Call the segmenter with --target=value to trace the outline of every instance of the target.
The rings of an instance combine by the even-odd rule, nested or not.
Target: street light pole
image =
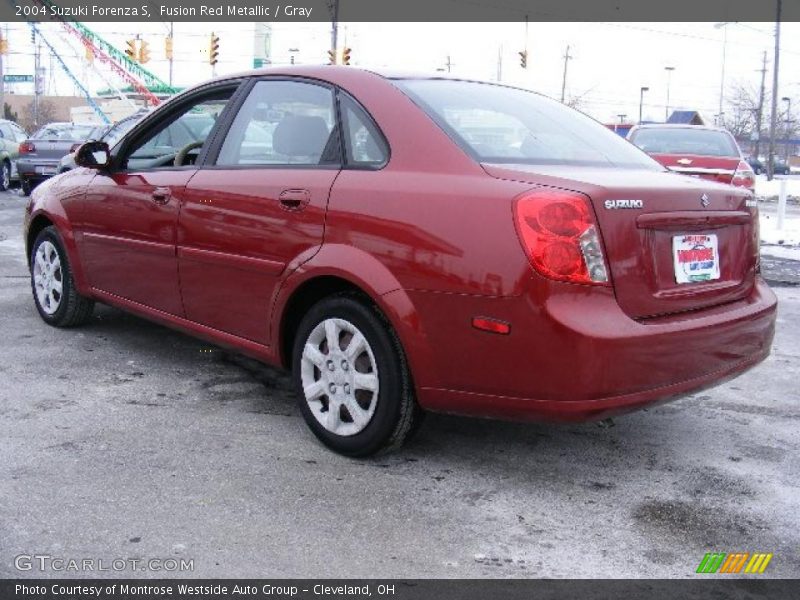
[[[639,116],[638,123],[640,124],[642,123],[643,109],[643,98],[644,92],[649,91],[649,87],[644,87],[644,86],[640,88],[640,97],[639,112]]]
[[[665,112],[665,122],[667,122],[669,115],[670,93],[671,74],[676,68],[672,66],[666,66],[665,70],[667,73],[666,99]]]
[[[773,66],[773,79],[771,105],[770,134],[768,155],[767,160],[767,170],[768,180],[772,180],[774,173],[775,138],[777,123],[777,102],[779,75],[780,41],[780,30],[782,7],[782,0],[776,0],[775,44]]]
[[[791,125],[792,121],[791,116],[791,97],[783,97],[782,100],[787,103],[786,117],[785,120],[785,159],[788,166],[790,156],[789,141],[789,137],[791,133]]]
[[[724,113],[723,109],[724,91],[725,79],[726,59],[727,37],[727,33],[729,22],[722,22],[714,25],[716,29],[723,28],[723,42],[722,59],[719,102],[719,121],[718,125],[722,126],[722,121]]]

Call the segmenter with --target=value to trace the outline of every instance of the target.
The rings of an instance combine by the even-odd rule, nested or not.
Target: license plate
[[[54,175],[57,171],[57,167],[43,166],[36,166],[35,170],[37,174],[50,175]]]
[[[720,263],[718,249],[718,240],[716,235],[697,234],[673,236],[673,252],[675,277],[677,283],[691,283],[715,280],[720,278]]]

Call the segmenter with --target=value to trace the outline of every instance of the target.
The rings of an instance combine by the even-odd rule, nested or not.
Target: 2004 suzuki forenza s
[[[86,143],[77,154],[78,168],[37,188],[27,210],[26,236],[34,300],[43,320],[58,327],[87,322],[95,301],[107,303],[292,370],[305,420],[319,439],[338,452],[359,457],[399,445],[415,428],[424,409],[490,417],[554,420],[600,419],[715,384],[743,372],[769,355],[777,302],[759,274],[758,210],[748,190],[671,173],[629,143],[582,114],[532,92],[486,83],[436,78],[390,76],[344,67],[295,67],[220,78],[180,94],[147,116],[111,150],[100,142]]]

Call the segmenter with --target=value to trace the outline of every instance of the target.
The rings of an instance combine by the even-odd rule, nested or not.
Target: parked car
[[[759,157],[748,156],[746,160],[753,170],[756,175],[759,175],[767,172],[766,160]],[[790,165],[785,160],[775,156],[774,163],[774,174],[783,175],[789,175],[791,171]]]
[[[417,427],[424,410],[490,417],[563,421],[598,420],[702,389],[744,372],[768,356],[774,332],[777,301],[759,273],[758,213],[750,191],[673,173],[594,120],[534,92],[474,81],[382,75],[347,67],[285,67],[220,78],[176,95],[138,123],[112,150],[102,141],[82,145],[75,159],[79,167],[37,188],[26,210],[25,235],[35,306],[45,323],[65,328],[87,322],[95,302],[107,303],[292,371],[304,420],[321,441],[340,453],[357,457],[399,446]],[[199,136],[180,148],[169,132],[172,124],[183,123]]]
[[[27,135],[23,129],[13,121],[0,119],[0,191],[4,191],[9,189],[14,181],[18,181],[17,161],[19,152],[20,143],[27,139]]]
[[[745,159],[734,137],[726,129],[694,125],[662,124],[646,124],[634,127],[628,135],[628,139],[670,170],[684,174],[754,190],[755,186],[755,174]]]
[[[110,125],[94,127],[85,141],[104,141],[112,148],[148,111],[146,110],[140,110]],[[75,153],[82,142],[77,142],[70,148],[70,152],[61,158],[59,162],[58,172],[61,173],[72,169],[76,166],[74,161]]]
[[[75,143],[85,140],[90,134],[94,126],[89,124],[81,124],[56,122],[43,126],[20,145],[17,165],[20,176],[22,190],[24,194],[29,194],[37,184],[57,173],[60,159],[67,154]]]

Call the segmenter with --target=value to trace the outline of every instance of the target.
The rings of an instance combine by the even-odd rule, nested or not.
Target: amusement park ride
[[[171,95],[178,91],[148,70],[133,58],[117,48],[81,22],[67,20],[63,18],[53,17],[54,21],[60,22],[64,31],[79,41],[84,48],[87,59],[93,64],[95,59],[108,68],[115,77],[123,81],[127,88],[143,98],[147,105],[157,106],[161,101],[158,95]],[[54,46],[35,21],[29,19],[28,24],[32,31],[48,48],[64,72],[86,98],[88,104],[105,124],[109,119],[86,88],[68,66]],[[49,10],[56,5],[52,0],[35,0],[38,4]],[[125,94],[116,86],[110,83],[120,97],[125,98]],[[16,6],[16,0],[9,1]]]

